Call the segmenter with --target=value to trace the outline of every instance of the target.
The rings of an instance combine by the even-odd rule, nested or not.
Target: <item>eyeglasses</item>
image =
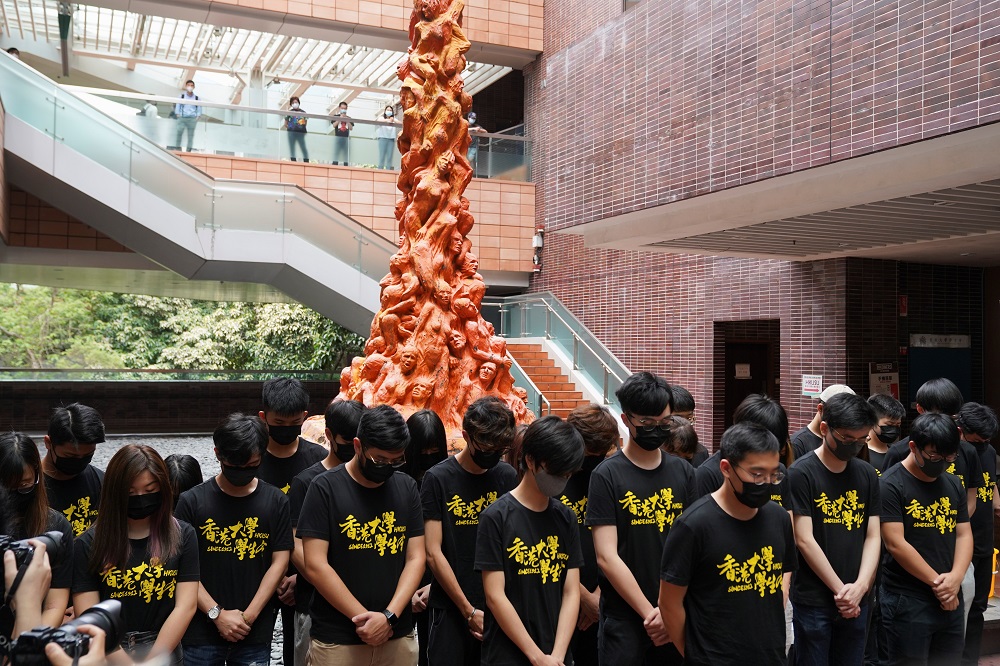
[[[406,464],[405,455],[395,459],[390,460],[380,459],[376,459],[366,454],[364,455],[371,463],[377,467],[391,467],[394,469],[400,469]]]
[[[937,454],[929,454],[921,449],[920,452],[921,456],[926,460],[924,461],[935,463],[943,461],[949,463],[956,462],[959,453],[957,453],[946,456],[941,456]]]
[[[511,447],[506,447],[499,449],[495,449],[484,445],[479,439],[470,436],[470,439],[475,449],[483,453],[498,454],[502,456],[506,455],[510,451]]]
[[[34,491],[37,486],[39,482],[39,476],[37,471],[35,475],[34,481],[29,484],[26,484],[22,481],[15,490],[18,493],[24,495],[30,494]]]
[[[664,433],[669,433],[673,425],[673,417],[669,416],[664,419],[659,421],[644,417],[639,417],[637,422],[633,421],[633,415],[626,415],[630,424],[638,430],[646,432],[652,432],[657,429]]]
[[[865,437],[856,439],[849,439],[845,437],[835,429],[830,428],[835,440],[842,444],[851,445],[862,445],[868,443],[870,440],[870,435],[866,435]]]
[[[738,464],[733,466],[751,475],[752,483],[759,486],[768,483],[775,485],[780,484],[784,479],[786,475],[785,472],[779,470],[769,475],[751,471],[741,467]]]

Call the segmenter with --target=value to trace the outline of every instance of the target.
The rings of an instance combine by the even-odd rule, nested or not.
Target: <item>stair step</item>
[[[543,355],[539,354],[537,358],[524,358],[527,356],[532,356],[536,353],[528,352],[523,353],[519,353],[514,356],[520,365],[525,368],[538,367],[555,367],[555,361]]]
[[[541,391],[550,402],[565,400],[583,400],[583,396],[582,392],[576,391],[547,391],[540,388]]]
[[[537,344],[511,343],[508,343],[507,347],[509,351],[518,352],[540,352],[544,353],[541,345]]]
[[[574,383],[563,381],[564,382],[546,381],[535,381],[533,380],[540,391],[547,394],[553,391],[575,391],[576,387]]]
[[[553,410],[560,409],[564,409],[571,410],[581,405],[589,404],[589,401],[583,400],[551,400],[550,403]]]
[[[539,367],[527,368],[522,366],[527,374],[534,380],[536,378],[560,378],[562,382],[568,381],[568,378],[562,373],[560,368],[554,367]]]
[[[516,358],[520,364],[523,364],[538,361],[543,361],[547,360],[554,363],[545,352],[539,351],[517,351],[515,350],[511,352]],[[508,351],[512,351],[509,348],[508,346]]]

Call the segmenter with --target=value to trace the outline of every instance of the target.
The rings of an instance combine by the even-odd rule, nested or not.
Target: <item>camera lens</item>
[[[63,533],[58,531],[50,531],[31,539],[45,544],[51,567],[55,567],[60,564],[65,553]],[[10,544],[10,548],[16,550],[26,551],[34,547],[26,540],[22,540]]]
[[[116,600],[105,600],[93,606],[71,621],[61,626],[60,629],[68,634],[75,633],[78,627],[84,625],[93,625],[103,630],[106,635],[105,645],[109,653],[118,647],[122,630],[121,603]]]

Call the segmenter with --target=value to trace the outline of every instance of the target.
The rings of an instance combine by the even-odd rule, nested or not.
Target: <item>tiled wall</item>
[[[172,381],[133,381],[111,382],[85,381],[0,381],[0,429],[35,432],[46,430],[49,415],[54,407],[79,401],[100,411],[108,434],[147,433],[210,433],[229,413],[238,412],[255,414],[260,410],[261,382],[214,381],[194,382]],[[327,404],[339,391],[339,383],[330,381],[303,381],[310,395],[309,413],[322,414]]]
[[[272,160],[245,159],[221,156],[180,153],[185,160],[214,177],[288,183],[300,186],[362,224],[394,242],[398,239],[398,225],[392,209],[401,195],[396,187],[397,172],[367,169],[304,164]],[[533,267],[531,242],[535,225],[534,184],[490,179],[473,179],[466,192],[476,224],[470,236],[474,251],[479,257],[482,270],[530,272]]]
[[[550,229],[559,229],[876,151],[1000,119],[1000,5],[990,0],[862,0],[726,2],[667,2],[647,0],[622,13],[620,0],[547,0],[545,46],[542,56],[524,70],[527,87],[527,130],[535,140],[534,163],[541,215]]]
[[[691,390],[699,407],[699,437],[710,446],[716,446],[720,435],[712,415],[723,408],[722,386],[714,386],[715,323],[777,319],[780,330],[780,397],[795,430],[811,419],[814,401],[801,395],[802,374],[824,374],[824,383],[844,382],[846,365],[845,324],[846,259],[806,263],[736,259],[585,249],[579,236],[557,233],[546,235],[543,270],[533,282],[532,290],[551,290],[633,371],[644,369],[659,373]],[[735,325],[734,331],[745,330],[749,324]]]
[[[41,248],[98,251],[129,252],[125,247],[83,223],[42,201],[36,197],[15,187],[11,186],[6,192],[9,197],[9,233],[4,240],[9,246],[39,247]]]
[[[732,414],[725,414],[723,410],[726,381],[726,344],[753,341],[767,342],[771,344],[769,363],[771,376],[775,378],[777,385],[766,393],[773,399],[781,401],[780,373],[781,367],[781,321],[774,319],[755,319],[735,321],[717,321],[714,326],[713,355],[713,378],[712,387],[718,408],[706,414],[702,420],[707,421],[711,420],[713,430],[716,436],[714,441],[702,443],[712,450],[718,448],[720,435],[724,430],[726,423],[731,421]]]
[[[6,183],[5,164],[5,160],[0,159],[0,238],[5,243],[9,243],[9,211],[8,206],[9,198]],[[3,146],[5,114],[2,103],[0,103],[0,147]]]
[[[244,9],[259,10],[286,15],[316,18],[351,24],[406,31],[413,4],[410,0],[197,0],[204,3],[234,5]],[[464,16],[464,25],[467,37],[475,42],[541,51],[543,32],[543,0],[467,0]]]

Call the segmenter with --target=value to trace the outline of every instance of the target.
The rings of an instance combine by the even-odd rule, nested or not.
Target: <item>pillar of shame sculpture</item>
[[[380,281],[380,309],[374,318],[363,356],[354,358],[351,367],[343,370],[339,399],[359,400],[368,406],[390,404],[407,416],[425,407],[436,412],[444,421],[452,451],[465,445],[460,434],[463,413],[472,402],[484,396],[495,396],[511,407],[519,423],[528,423],[535,417],[525,404],[526,391],[514,385],[506,343],[481,316],[480,307],[486,288],[468,236],[474,224],[469,201],[463,194],[474,174],[466,155],[470,141],[466,116],[473,102],[464,89],[465,54],[471,46],[462,29],[463,0],[415,0],[409,26],[410,46],[407,57],[398,64],[403,112],[402,128],[396,143],[402,156],[398,187],[403,195],[394,208],[399,225],[399,250],[390,258],[388,274]]]

